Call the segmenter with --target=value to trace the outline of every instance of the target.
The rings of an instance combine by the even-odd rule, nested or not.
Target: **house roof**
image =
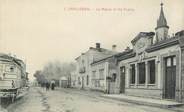
[[[179,44],[179,40],[180,36],[174,36],[176,37],[169,38],[167,39],[156,43],[147,48],[146,51],[146,52],[150,53],[148,52],[153,52],[164,48]],[[117,59],[117,61],[119,61],[134,57],[136,56],[136,51],[135,53],[133,49],[130,49],[130,50],[119,53],[116,55]]]
[[[105,57],[107,57],[117,53],[116,51],[111,50],[103,48],[100,48],[90,47],[89,50],[84,53],[81,54],[84,55],[86,54],[91,50],[98,52],[105,55]],[[76,60],[82,55],[78,56],[77,58],[74,59]],[[103,59],[101,58],[97,59],[95,60],[98,60]],[[103,58],[104,58],[104,57],[103,56]]]
[[[117,61],[125,60],[126,59],[131,58],[136,56],[136,54],[133,49],[129,49],[131,50],[126,50],[121,53],[120,53],[116,55],[117,59]]]
[[[104,62],[111,58],[114,58],[112,57],[116,55],[110,55],[112,56],[108,56],[95,61],[92,63],[90,64],[92,65],[100,62]]]
[[[137,41],[141,38],[143,37],[146,38],[150,38],[150,36],[154,36],[156,34],[153,32],[141,32],[130,42],[134,45],[136,41]]]
[[[176,37],[169,38],[156,43],[152,45],[146,49],[146,52],[151,52],[165,48],[171,46],[178,44],[179,44],[179,37],[178,36],[174,36]]]
[[[3,60],[6,61],[4,60],[9,61],[14,61],[16,63],[20,66],[21,66],[21,63],[25,63],[23,61],[17,58],[11,56],[4,53],[0,53],[0,57],[2,61]]]

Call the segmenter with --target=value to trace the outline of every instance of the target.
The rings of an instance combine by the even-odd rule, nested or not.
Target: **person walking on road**
[[[51,89],[54,90],[55,88],[55,81],[53,79],[51,82]]]
[[[50,87],[50,85],[48,81],[46,83],[46,91],[48,91]]]

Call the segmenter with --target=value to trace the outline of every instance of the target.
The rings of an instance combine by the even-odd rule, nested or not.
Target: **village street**
[[[146,106],[138,105],[107,99],[100,97],[101,96],[99,95],[103,93],[85,91],[81,90],[81,91],[73,89],[57,89],[53,91],[46,91],[42,88],[36,87],[30,89],[27,95],[22,98],[18,100],[14,103],[10,105],[6,108],[8,110],[5,112],[175,112],[172,110]]]

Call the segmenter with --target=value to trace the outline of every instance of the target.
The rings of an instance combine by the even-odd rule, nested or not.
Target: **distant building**
[[[89,89],[91,89],[92,82],[90,81],[92,81],[91,64],[92,63],[103,58],[114,55],[115,53],[116,55],[115,47],[113,50],[109,50],[102,48],[101,49],[100,43],[96,43],[96,47],[94,48],[95,47],[90,47],[88,51],[84,53],[83,53],[78,57],[76,58],[77,64],[76,74],[75,78],[77,81],[77,83],[75,83],[75,87]]]
[[[62,87],[67,88],[68,86],[68,78],[66,76],[62,76],[59,81],[59,86]]]
[[[140,32],[131,42],[134,48],[125,51],[117,55],[116,56],[118,64],[118,80],[116,81],[116,85],[119,86],[119,92],[129,95],[154,98],[163,99],[171,99],[177,101],[184,101],[183,97],[184,97],[184,59],[184,31],[178,32],[172,37],[168,37],[168,32],[169,26],[167,25],[167,21],[164,14],[163,8],[163,4],[161,4],[161,9],[159,18],[157,21],[157,25],[155,29],[156,37],[154,32]]]

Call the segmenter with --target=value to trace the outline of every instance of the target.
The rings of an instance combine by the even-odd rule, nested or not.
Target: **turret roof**
[[[169,28],[168,24],[167,26],[167,21],[164,14],[163,7],[163,3],[161,3],[161,7],[159,19],[157,21],[157,25],[156,29],[161,27],[165,27]]]

